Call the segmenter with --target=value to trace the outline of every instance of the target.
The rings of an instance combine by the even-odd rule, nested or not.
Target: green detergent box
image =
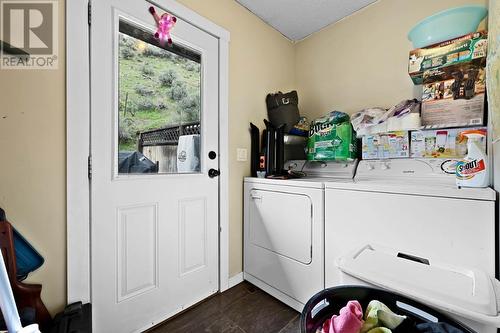
[[[338,111],[330,112],[327,116],[317,119],[312,122],[309,134],[307,156],[307,160],[325,160],[348,161],[356,159],[357,155],[356,134],[350,122],[349,115]]]

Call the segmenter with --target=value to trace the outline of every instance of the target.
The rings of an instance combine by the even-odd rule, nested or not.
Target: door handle
[[[216,177],[220,175],[220,171],[212,168],[213,169],[209,169],[208,174],[209,177],[212,178]]]

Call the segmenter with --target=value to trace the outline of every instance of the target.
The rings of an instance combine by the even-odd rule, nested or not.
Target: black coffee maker
[[[280,177],[286,175],[284,168],[284,147],[285,123],[276,127],[271,124],[268,120],[264,120],[266,128],[263,132],[262,137],[262,144],[260,144],[260,135],[258,127],[251,123],[250,122],[251,132],[251,173],[255,178],[257,175],[257,171],[264,171],[266,177]]]

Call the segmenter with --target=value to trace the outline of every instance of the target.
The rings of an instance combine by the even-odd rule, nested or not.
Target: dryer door
[[[300,312],[304,305],[315,293],[324,288],[324,250],[323,189],[291,186],[287,186],[285,182],[273,182],[269,184],[258,184],[246,181],[245,186],[244,213],[244,278]]]
[[[265,190],[258,190],[255,189],[250,192],[249,209],[249,235],[251,244],[266,250],[299,262],[303,264],[310,264],[312,259],[312,203],[310,198],[306,195],[294,193],[287,193]]]

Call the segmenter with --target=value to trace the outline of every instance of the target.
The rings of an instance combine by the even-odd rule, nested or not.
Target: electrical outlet
[[[247,156],[247,149],[245,148],[237,148],[237,161],[241,161],[242,162],[247,161],[248,157]]]

